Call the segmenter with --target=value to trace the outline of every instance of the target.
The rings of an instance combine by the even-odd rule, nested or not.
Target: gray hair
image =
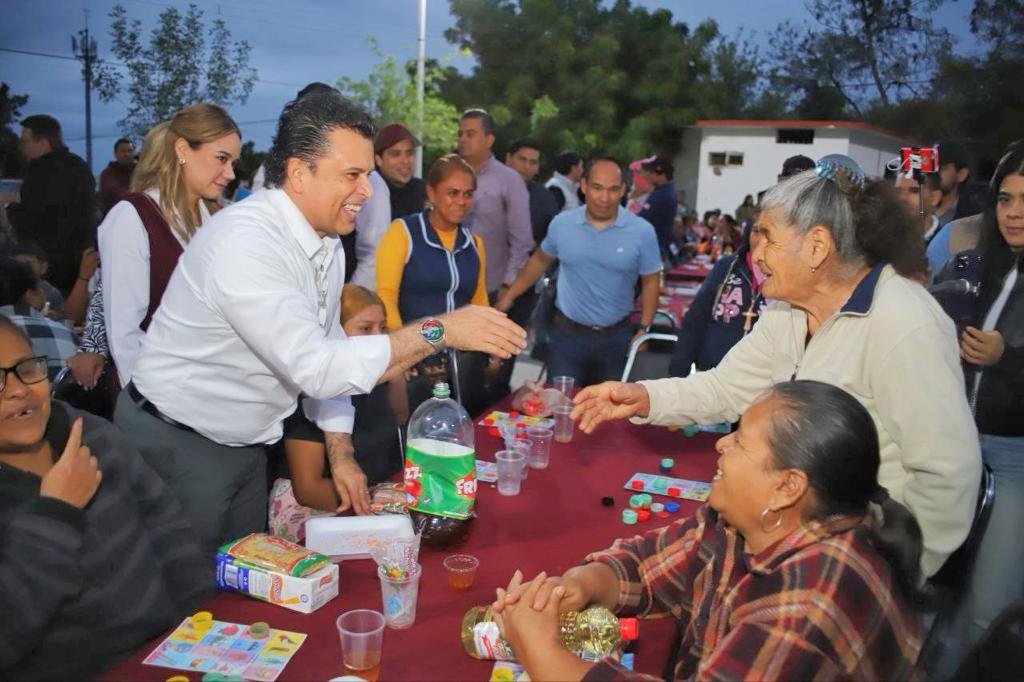
[[[786,179],[769,189],[762,199],[761,212],[774,209],[780,210],[784,219],[794,227],[801,236],[805,235],[816,225],[824,226],[830,231],[841,262],[853,270],[865,265],[870,260],[857,240],[856,219],[849,192],[840,187],[841,183],[818,174],[812,169]]]
[[[376,126],[370,113],[360,105],[345,98],[334,88],[315,90],[302,94],[285,106],[278,123],[278,128],[265,165],[267,186],[280,187],[283,183],[288,159],[295,157],[313,167],[318,159],[330,154],[333,149],[328,134],[336,128],[349,129],[372,141],[376,133]]]

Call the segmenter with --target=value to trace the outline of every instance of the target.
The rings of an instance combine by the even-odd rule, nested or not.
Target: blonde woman
[[[102,265],[104,318],[111,353],[122,387],[130,380],[143,336],[158,306],[179,257],[196,231],[218,207],[217,200],[234,176],[233,163],[240,155],[241,139],[239,127],[222,108],[211,104],[198,104],[179,110],[172,119],[154,126],[144,140],[139,162],[133,176],[130,194],[112,208],[98,229],[98,238]]]

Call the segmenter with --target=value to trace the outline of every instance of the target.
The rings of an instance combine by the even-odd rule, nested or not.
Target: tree
[[[371,48],[381,61],[375,65],[366,80],[356,81],[343,76],[337,83],[337,87],[350,98],[366,107],[374,116],[381,127],[393,123],[400,123],[415,133],[418,128],[418,106],[414,76],[415,64],[409,64],[405,70],[400,70],[394,56],[383,54],[371,36],[368,40]],[[458,110],[438,95],[438,81],[444,77],[445,71],[436,60],[431,60],[425,67],[424,98],[424,114],[422,140],[425,165],[438,156],[453,150],[456,142],[458,123]]]
[[[224,106],[247,101],[257,76],[255,69],[249,67],[250,45],[245,41],[233,41],[225,22],[217,16],[206,30],[203,24],[203,11],[192,3],[184,15],[172,6],[160,13],[157,27],[152,31],[148,47],[143,45],[141,20],[129,20],[125,8],[118,4],[110,11],[112,51],[122,66],[100,60],[97,69],[96,86],[102,100],[109,102],[124,90],[130,98],[127,115],[117,123],[126,134],[141,137],[156,123],[171,118],[178,109],[199,102],[209,102]]]
[[[799,24],[784,22],[777,28],[771,41],[776,47],[771,55],[772,75],[775,87],[789,93],[789,104],[793,109],[813,110],[827,104],[826,110],[833,110],[841,98],[845,103],[845,109],[861,119],[868,107],[875,103],[888,106],[902,98],[920,94],[936,64],[938,56],[950,53],[951,41],[947,32],[934,26],[930,16],[944,0],[809,0],[806,4],[812,23]]]
[[[694,29],[672,20],[672,12],[634,7],[629,0],[618,0],[612,4],[599,0],[494,0],[449,0],[456,24],[445,33],[448,40],[477,57],[478,64],[468,77],[450,68],[440,90],[445,98],[461,107],[484,106],[494,117],[499,127],[498,148],[523,135],[533,135],[546,150],[574,149],[583,154],[605,151],[626,159],[638,158],[659,151],[675,154],[685,126],[704,116],[739,117],[762,102],[755,49],[721,35],[715,22],[706,21]]]
[[[19,135],[11,129],[11,125],[20,122],[20,109],[27,104],[29,97],[25,95],[12,95],[8,83],[0,83],[0,177],[19,177],[22,165],[19,149]]]

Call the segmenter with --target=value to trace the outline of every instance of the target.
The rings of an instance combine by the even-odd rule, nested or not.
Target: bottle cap
[[[621,618],[619,622],[620,628],[620,638],[625,641],[633,641],[638,639],[638,619],[633,617],[626,618]]]
[[[225,679],[223,674],[218,672],[208,672],[201,677],[202,682],[221,682]],[[171,682],[171,680],[175,680],[177,682],[178,678],[172,678],[167,682]],[[183,677],[180,679],[188,679]]]
[[[682,491],[677,487],[673,486],[666,489],[666,494],[673,497],[678,497]]]
[[[675,502],[669,502],[665,504],[665,511],[672,513],[678,512],[680,508],[679,504]]]
[[[192,628],[198,630],[207,630],[211,628],[213,623],[213,617],[211,611],[199,611],[192,615],[191,620]]]
[[[629,501],[629,506],[635,509],[639,509],[643,507],[643,495],[639,494],[631,495]]]
[[[606,496],[601,498],[601,504],[606,507],[614,506],[614,497]]]
[[[642,498],[642,504],[645,509],[649,509],[651,504],[652,504],[653,498],[650,494],[644,493],[639,496]]]
[[[650,516],[650,512],[646,509],[642,509],[637,511],[637,516],[638,520],[642,522],[649,520]]]
[[[513,419],[517,419],[519,417],[519,413],[516,411],[510,411],[508,414],[509,418]]]
[[[636,525],[638,516],[636,510],[632,509],[626,509],[622,511],[622,522],[627,525]]]
[[[249,630],[249,634],[255,639],[263,639],[269,636],[269,624],[261,621],[262,622],[256,622],[250,625]]]
[[[488,430],[488,434],[495,437],[501,437],[501,434],[498,428],[491,428]]]
[[[166,682],[190,682],[189,678],[183,675],[174,675],[174,676],[167,678]],[[205,680],[205,675],[204,678]]]
[[[642,480],[637,479],[631,482],[631,488],[639,490],[644,490],[644,484]]]
[[[451,393],[449,385],[445,382],[439,382],[434,386],[433,393],[434,398],[446,398],[450,397]]]
[[[664,504],[657,502],[655,502],[650,505],[650,511],[656,514],[664,511]]]
[[[660,466],[664,469],[671,469],[674,465],[674,458],[662,458]]]
[[[695,424],[691,424],[693,425],[688,425],[683,428],[684,436],[688,437],[692,437],[699,433],[700,427]]]

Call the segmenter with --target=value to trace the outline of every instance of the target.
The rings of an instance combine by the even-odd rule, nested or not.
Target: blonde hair
[[[383,302],[376,293],[359,285],[350,283],[344,285],[341,296],[341,323],[344,325],[346,321],[371,306],[378,305],[384,308]]]
[[[171,120],[159,123],[148,132],[144,140],[138,164],[132,176],[131,191],[138,192],[154,189],[159,192],[159,208],[173,231],[185,241],[189,241],[199,227],[200,219],[196,206],[189,204],[182,166],[178,161],[174,146],[178,139],[184,139],[194,151],[205,143],[211,142],[231,133],[241,136],[240,129],[224,109],[214,104],[202,103],[180,109]],[[220,208],[216,201],[201,199],[206,205],[211,214]]]

